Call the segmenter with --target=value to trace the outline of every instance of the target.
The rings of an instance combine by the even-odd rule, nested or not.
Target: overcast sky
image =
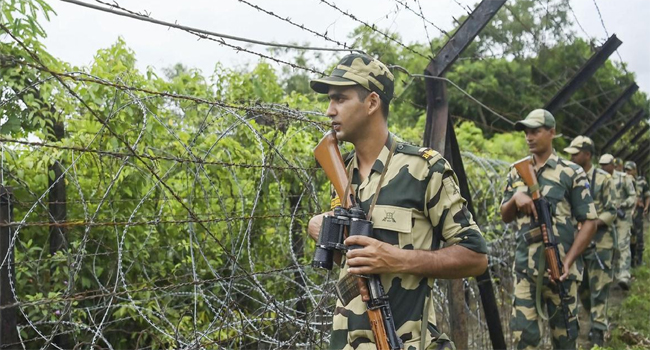
[[[259,57],[243,52],[238,52],[208,40],[199,40],[185,32],[93,10],[57,0],[51,0],[51,4],[57,13],[45,26],[48,36],[45,42],[48,49],[54,56],[76,65],[89,65],[98,49],[109,47],[121,36],[135,53],[141,70],[151,65],[158,71],[179,62],[187,66],[201,69],[208,76],[218,61],[229,68],[257,62]],[[116,0],[120,5],[131,10],[149,13],[153,18],[226,34],[266,41],[309,43],[313,46],[335,47],[332,43],[254,9],[236,0]],[[650,92],[650,0],[597,0],[607,32],[618,36],[623,42],[618,51],[623,60],[629,64],[628,69],[636,74],[637,82],[643,91]],[[397,1],[419,11],[418,2],[411,0],[327,0],[343,10],[353,14],[363,21],[376,24],[380,28],[389,28],[400,33],[405,43],[428,41],[423,20],[401,6],[397,9]],[[348,34],[360,24],[317,0],[247,0],[257,5],[305,26],[338,41],[349,42]],[[462,6],[474,7],[475,0],[419,0],[423,14],[429,20],[446,31],[454,28],[452,16],[458,18],[467,12]],[[607,37],[597,12],[594,0],[571,0],[576,17],[589,36],[604,41]],[[440,32],[428,23],[427,29],[431,37],[438,36]],[[267,53],[263,46],[250,46],[252,50]],[[577,33],[584,37],[583,31],[577,28]],[[89,3],[99,4],[91,0],[81,0]],[[610,58],[620,60],[615,53]]]

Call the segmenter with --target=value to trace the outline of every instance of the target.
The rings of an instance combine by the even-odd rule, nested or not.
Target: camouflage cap
[[[572,155],[579,153],[582,149],[590,152],[593,154],[595,151],[594,142],[588,137],[580,135],[573,139],[569,147],[563,149],[565,152]]]
[[[619,166],[623,164],[623,162],[621,158],[615,158],[614,161],[615,166]]]
[[[360,85],[372,92],[376,92],[384,102],[389,103],[393,97],[394,87],[394,76],[383,63],[366,55],[355,53],[344,56],[328,77],[311,80],[310,85],[315,92],[327,94],[330,86],[349,86]]]
[[[551,128],[555,128],[555,120],[553,116],[549,111],[542,109],[536,109],[529,113],[525,119],[515,123],[514,129],[518,131],[522,131],[526,128],[538,128],[544,126]]]
[[[599,162],[599,164],[603,165],[607,165],[610,164],[614,161],[614,157],[610,154],[604,154],[600,157]]]
[[[637,168],[637,166],[635,162],[633,161],[626,161],[624,167],[625,170],[636,170]]]

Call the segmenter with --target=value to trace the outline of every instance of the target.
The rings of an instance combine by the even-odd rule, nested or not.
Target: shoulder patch
[[[422,147],[411,145],[407,143],[399,143],[396,149],[396,153],[400,153],[412,155],[420,157],[431,165],[435,164],[438,160],[443,159],[441,155],[436,151],[427,147]]]
[[[423,147],[418,150],[419,155],[426,160],[432,159],[435,155],[437,153],[433,150],[429,148]]]

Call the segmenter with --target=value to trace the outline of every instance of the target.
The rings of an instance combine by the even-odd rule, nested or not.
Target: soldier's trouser
[[[641,265],[644,248],[644,240],[643,217],[643,210],[637,207],[634,213],[633,222],[631,230],[631,264],[633,267]]]
[[[583,257],[585,264],[585,268],[583,276],[583,280],[579,287],[579,293],[582,304],[590,314],[591,318],[591,329],[597,329],[605,331],[608,329],[607,313],[608,299],[610,286],[613,280],[612,269],[612,261],[613,249],[596,250],[595,248],[589,248],[583,253]]]
[[[616,280],[629,282],[630,276],[631,253],[630,248],[631,226],[630,220],[616,220],[616,227],[618,235],[617,245],[618,247],[618,260],[616,268]]]
[[[513,333],[513,338],[517,349],[538,349],[541,342],[542,318],[538,313],[535,305],[536,287],[535,278],[516,272],[515,277],[516,281],[514,294],[515,294],[510,328]],[[576,349],[576,340],[568,338],[560,304],[560,297],[555,287],[549,287],[548,279],[544,278],[542,290],[541,306],[548,313],[553,345],[554,349]],[[577,281],[570,280],[562,282],[572,298],[568,307],[574,316],[569,321],[578,331],[577,306]]]

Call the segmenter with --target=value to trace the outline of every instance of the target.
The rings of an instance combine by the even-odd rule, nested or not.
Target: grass
[[[631,284],[631,289],[618,308],[614,310],[611,321],[614,326],[612,330],[611,339],[606,343],[606,347],[596,349],[623,349],[638,350],[650,348],[650,250],[646,242],[646,247],[644,254],[644,265],[633,270],[632,274],[636,280]],[[650,235],[646,234],[646,241],[650,243],[648,239]],[[645,225],[649,225],[646,221]]]

